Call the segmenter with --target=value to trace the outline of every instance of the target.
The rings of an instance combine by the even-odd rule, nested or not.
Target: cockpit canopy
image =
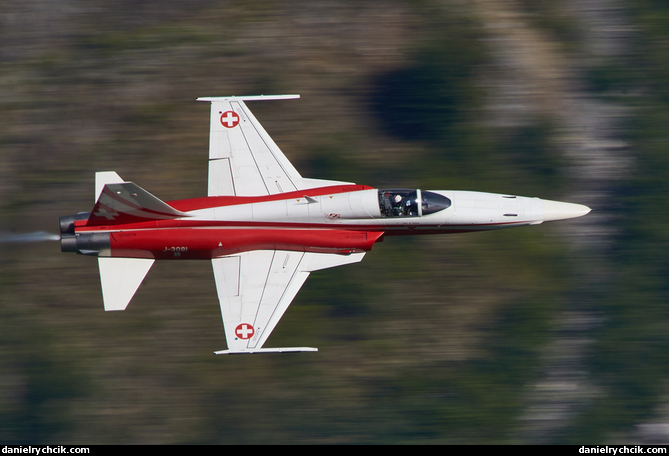
[[[382,217],[417,217],[434,213],[446,209],[451,206],[451,200],[443,195],[428,191],[401,189],[382,189],[378,191],[380,211]]]

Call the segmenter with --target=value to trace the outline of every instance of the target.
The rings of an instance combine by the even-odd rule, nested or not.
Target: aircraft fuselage
[[[198,198],[166,202],[169,206],[182,213],[183,217],[149,220],[146,212],[139,209],[135,216],[128,215],[127,206],[133,195],[111,195],[127,209],[123,215],[128,221],[120,224],[86,226],[87,218],[64,226],[63,250],[103,257],[170,259],[211,259],[251,250],[277,250],[345,254],[368,251],[384,236],[457,233],[498,229],[539,224],[545,221],[576,217],[586,214],[589,209],[584,206],[519,196],[467,191],[427,191],[403,189],[377,189],[360,185],[341,185],[266,196],[250,197],[227,196]],[[119,216],[112,203],[95,214],[113,220]]]

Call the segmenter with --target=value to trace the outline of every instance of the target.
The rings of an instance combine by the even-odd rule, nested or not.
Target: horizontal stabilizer
[[[127,306],[155,261],[153,259],[98,257],[99,269],[101,281],[104,305],[105,311],[115,311],[124,310]]]
[[[95,177],[95,202],[98,201],[103,190],[105,185],[110,184],[116,184],[125,182],[116,172],[112,171],[106,171],[102,172],[96,172]]]
[[[316,352],[319,350],[317,348],[305,347],[287,347],[283,348],[263,348],[243,350],[225,350],[213,352],[218,355],[241,354],[247,354],[270,353],[281,353],[304,352]]]

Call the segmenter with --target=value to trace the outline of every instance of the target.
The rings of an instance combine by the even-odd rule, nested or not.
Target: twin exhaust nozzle
[[[75,234],[75,221],[88,220],[91,214],[90,212],[81,212],[74,215],[60,217],[59,221],[61,236],[61,252],[69,252],[87,255],[97,255],[103,250],[108,250],[110,247],[109,233],[89,233],[79,235]]]

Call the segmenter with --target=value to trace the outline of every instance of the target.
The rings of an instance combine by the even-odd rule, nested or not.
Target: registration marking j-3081
[[[171,247],[165,247],[163,251],[164,252],[173,252],[175,257],[179,257],[180,256],[182,252],[186,252],[188,251],[188,247],[182,246],[177,247],[173,246]]]

